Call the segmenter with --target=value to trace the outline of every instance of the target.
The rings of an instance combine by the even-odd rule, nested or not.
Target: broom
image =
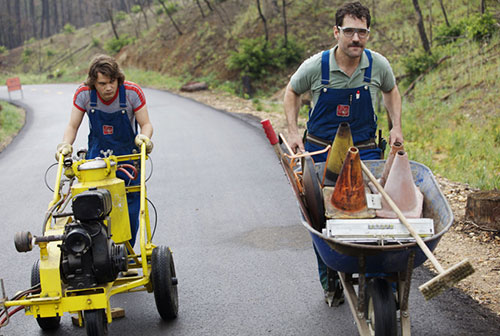
[[[415,239],[418,245],[434,266],[439,274],[419,287],[419,289],[427,301],[433,298],[460,281],[473,273],[474,270],[468,259],[462,261],[446,270],[441,266],[433,254],[418,234],[406,219],[397,206],[372,174],[372,173],[361,160],[361,165],[362,169],[386,200],[389,205],[396,214],[401,222]]]

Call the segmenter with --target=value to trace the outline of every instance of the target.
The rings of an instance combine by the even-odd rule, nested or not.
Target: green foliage
[[[92,39],[91,46],[96,48],[100,47],[101,43],[101,42],[98,38],[94,37],[92,37]]]
[[[116,22],[118,22],[125,21],[127,17],[127,14],[123,11],[118,11],[115,15],[114,20],[115,18]]]
[[[179,6],[175,3],[174,2],[166,1],[162,0],[164,1],[159,1],[164,4],[166,13],[169,15],[172,15],[179,11]],[[162,11],[163,13],[163,8]]]
[[[122,35],[119,39],[114,38],[108,41],[105,46],[106,51],[110,53],[115,54],[119,52],[123,47],[130,44],[134,42],[135,40],[134,38],[130,37],[126,34]]]
[[[276,47],[272,47],[266,42],[264,36],[254,38],[250,38],[242,39],[236,51],[231,51],[227,63],[229,70],[239,70],[243,75],[247,75],[254,79],[260,79],[269,74],[270,70],[275,69],[282,69],[301,60],[303,51],[294,40],[289,40],[287,45],[284,46],[283,40],[279,40]]]
[[[486,13],[482,15],[477,14],[469,19],[467,23],[467,33],[469,37],[476,41],[481,41],[492,37],[492,36],[497,29],[496,21],[490,13]]]
[[[437,27],[434,40],[440,45],[444,45],[455,41],[461,36],[465,35],[466,27],[463,21],[462,21],[449,27],[445,24],[441,24],[441,25]]]
[[[34,51],[30,48],[24,48],[23,52],[22,53],[22,59],[23,63],[28,63],[30,61],[30,57],[33,55]]]
[[[76,29],[75,30],[75,26],[71,25],[70,23],[66,23],[63,28],[63,32],[66,34],[72,34],[74,33]]]
[[[6,52],[7,50],[7,48],[5,46],[1,45],[0,46],[0,55]]]
[[[20,130],[23,125],[23,117],[22,110],[12,105],[2,101],[0,101],[1,108],[0,113],[0,144],[7,139],[11,135],[16,133]]]
[[[403,65],[405,69],[405,73],[408,75],[407,80],[410,83],[414,81],[419,75],[423,73],[429,68],[435,65],[439,59],[439,54],[435,51],[431,56],[420,49],[418,49],[413,52],[402,58]]]
[[[258,79],[263,77],[268,73],[266,69],[272,65],[272,59],[270,50],[263,36],[255,38],[246,38],[242,39],[236,51],[231,51],[227,63],[228,68],[231,70],[239,70],[243,75],[247,75],[254,79]]]
[[[302,60],[304,52],[304,48],[298,44],[296,40],[292,38],[289,38],[285,47],[284,38],[280,38],[277,43],[277,45],[272,51],[272,56],[274,59],[274,63],[277,67],[281,68],[285,68],[291,65],[296,64]]]
[[[47,49],[46,51],[47,57],[51,57],[55,55],[55,51],[51,49]]]
[[[136,14],[140,12],[141,12],[141,7],[138,5],[133,5],[131,9],[132,13]]]

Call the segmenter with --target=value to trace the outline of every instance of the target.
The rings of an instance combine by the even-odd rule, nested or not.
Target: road
[[[358,335],[347,303],[338,308],[328,308],[323,299],[323,293],[316,274],[316,263],[309,235],[300,222],[299,211],[291,189],[271,147],[261,130],[252,123],[184,98],[162,91],[146,89],[145,93],[154,127],[153,175],[148,184],[148,195],[158,209],[158,224],[154,241],[158,245],[169,245],[173,250],[179,284],[179,317],[170,323],[162,322],[156,310],[153,295],[145,292],[115,296],[111,306],[125,308],[126,318],[114,320],[109,329],[110,335]],[[45,171],[54,162],[54,152],[68,120],[75,85],[24,85],[24,100],[18,101],[28,108],[26,125],[15,139],[0,155],[0,217],[2,221],[0,272],[9,296],[29,287],[31,265],[38,257],[37,248],[32,253],[18,254],[12,241],[16,231],[27,230],[39,234],[47,205],[52,195],[43,182]],[[499,335],[499,321],[458,290],[451,290],[429,302],[425,302],[417,287],[432,276],[420,266],[414,272],[410,301],[413,335]],[[10,325],[0,330],[0,335],[44,335],[33,318],[20,312],[12,317]],[[69,315],[65,315],[57,332],[50,335],[85,335],[85,331],[72,325]],[[85,122],[81,127],[75,147],[85,146],[88,126]],[[7,99],[7,89],[0,86],[0,98]]]

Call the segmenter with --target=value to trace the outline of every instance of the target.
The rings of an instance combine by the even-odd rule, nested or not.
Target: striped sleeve
[[[85,107],[89,100],[89,92],[90,88],[87,86],[83,84],[81,84],[77,89],[74,95],[73,100],[73,105],[77,108],[83,112],[87,111],[86,110]]]
[[[126,80],[124,84],[127,94],[127,98],[128,102],[132,107],[134,112],[138,111],[146,105],[146,101],[145,96],[140,86],[132,82],[127,81]]]

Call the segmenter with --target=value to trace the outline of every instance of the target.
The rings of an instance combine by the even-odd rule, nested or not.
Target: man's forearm
[[[300,107],[300,96],[293,91],[289,85],[286,89],[284,100],[284,108],[287,122],[288,132],[291,134],[298,134],[298,115]]]

